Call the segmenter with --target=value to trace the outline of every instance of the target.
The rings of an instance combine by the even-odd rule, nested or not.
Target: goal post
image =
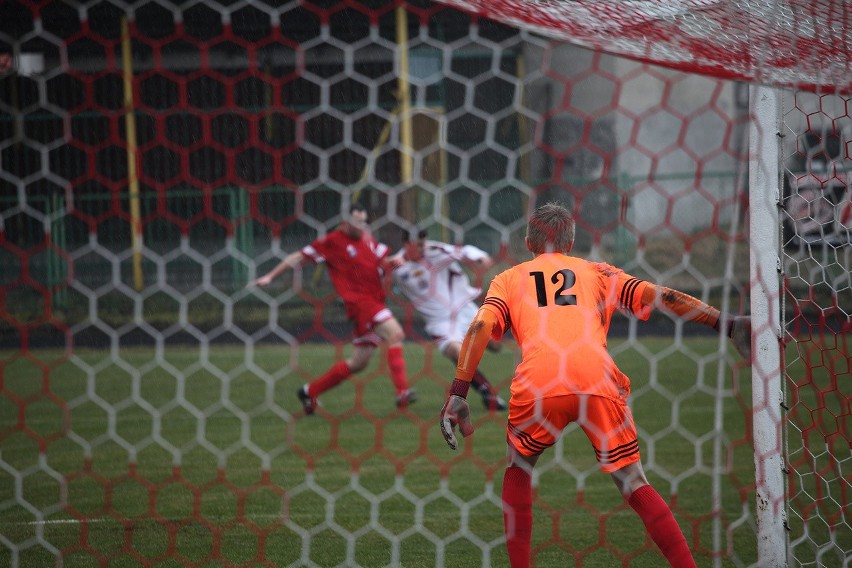
[[[752,392],[752,407],[756,494],[756,514],[758,553],[758,564],[762,566],[787,566],[787,534],[782,433],[785,402],[782,396],[782,366],[781,350],[782,338],[780,268],[780,184],[783,174],[780,164],[781,104],[777,88],[753,85],[750,92],[752,115],[750,135],[749,215],[751,316],[753,329]]]

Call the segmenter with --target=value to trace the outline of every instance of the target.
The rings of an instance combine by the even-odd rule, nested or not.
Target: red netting
[[[442,0],[447,4],[503,22],[593,49],[686,71],[726,78],[825,91],[850,92],[852,64],[852,7],[847,1],[793,0],[786,2],[740,2],[728,0],[692,0],[666,2],[485,0]]]
[[[748,291],[768,283],[749,280],[745,220],[752,204],[744,199],[749,114],[747,85],[650,65],[785,84],[849,88],[849,20],[842,4],[788,4],[761,27],[724,3],[463,4],[492,20],[426,1],[185,2],[104,0],[94,3],[6,2],[0,20],[0,53],[40,52],[44,62],[0,77],[0,565],[113,564],[348,565],[505,565],[499,486],[504,463],[506,414],[485,412],[474,398],[477,432],[457,454],[446,450],[434,422],[453,372],[406,301],[392,294],[391,307],[406,328],[409,378],[422,400],[403,412],[394,407],[384,360],[324,396],[315,416],[306,417],[293,391],[347,355],[350,328],[338,296],[319,269],[281,280],[263,291],[245,289],[246,282],[335,225],[356,191],[371,205],[376,234],[395,249],[403,232],[427,226],[436,237],[480,245],[498,260],[483,280],[527,257],[522,235],[529,206],[551,199],[572,203],[578,213],[578,254],[610,261],[637,275],[680,288],[737,312],[747,311]],[[849,524],[850,209],[852,198],[843,166],[851,156],[849,98],[804,93],[785,106],[785,279],[790,442],[788,456],[791,554],[803,565],[847,565],[852,554]],[[648,472],[676,513],[699,562],[756,563],[753,411],[749,367],[726,352],[727,343],[658,313],[648,325],[617,319],[610,349],[634,382],[632,400]],[[662,559],[575,429],[539,464],[534,547],[538,565],[658,565]],[[413,113],[413,181],[404,176],[400,76],[408,77]],[[487,354],[484,370],[506,397],[515,358],[510,343],[500,354]],[[575,43],[629,56],[637,62],[566,44],[500,23],[502,17]],[[125,99],[125,74],[131,75],[131,105]]]

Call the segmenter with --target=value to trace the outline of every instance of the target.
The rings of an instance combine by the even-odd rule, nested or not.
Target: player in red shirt
[[[361,204],[354,204],[347,219],[335,230],[297,251],[289,254],[271,271],[253,282],[259,286],[266,286],[286,270],[293,269],[307,262],[326,263],[332,284],[343,300],[348,318],[355,324],[352,353],[346,360],[336,363],[322,376],[297,390],[297,395],[307,415],[312,414],[318,404],[318,397],[352,375],[366,368],[376,348],[384,341],[387,346],[388,367],[396,390],[396,405],[403,408],[416,400],[414,391],[409,389],[402,352],[404,333],[402,327],[385,304],[385,291],[380,270],[393,268],[387,257],[389,250],[387,246],[374,240],[367,229],[367,212]]]
[[[465,437],[473,432],[466,397],[470,382],[489,340],[499,340],[510,328],[522,352],[512,381],[507,429],[508,459],[502,493],[507,548],[512,568],[529,566],[532,523],[531,471],[542,453],[555,442],[565,426],[576,421],[591,442],[601,470],[610,474],[621,494],[640,517],[655,542],[672,567],[695,567],[690,549],[667,504],[648,482],[641,464],[637,432],[627,401],[631,383],[607,353],[607,334],[613,312],[621,309],[646,320],[655,306],[688,320],[718,329],[726,319],[726,331],[743,357],[750,357],[750,319],[744,316],[723,318],[719,310],[681,292],[640,280],[608,264],[590,262],[568,254],[574,243],[575,222],[566,208],[552,202],[536,209],[529,220],[526,243],[534,258],[498,274],[493,280],[484,301],[465,336],[451,392],[441,412],[441,431],[450,448],[456,449],[455,425]]]

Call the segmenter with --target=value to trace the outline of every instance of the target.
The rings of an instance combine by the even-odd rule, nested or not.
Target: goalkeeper
[[[451,392],[441,411],[440,426],[449,447],[456,449],[455,425],[465,437],[473,433],[466,397],[471,378],[489,340],[498,339],[510,328],[523,354],[512,381],[507,430],[507,461],[502,492],[505,537],[512,568],[529,566],[532,519],[531,473],[541,453],[555,443],[563,428],[576,421],[591,442],[600,468],[610,474],[619,491],[640,517],[652,538],[672,567],[695,566],[690,550],[667,504],[647,480],[641,464],[636,427],[627,402],[631,383],[607,353],[607,334],[613,312],[619,308],[646,320],[655,307],[718,330],[722,325],[741,355],[750,359],[751,322],[749,317],[725,317],[717,310],[686,294],[643,281],[607,264],[590,262],[568,255],[574,243],[575,222],[566,208],[552,202],[535,210],[528,222],[526,244],[535,257],[496,276],[464,339]]]
[[[393,272],[394,281],[398,287],[425,319],[425,328],[435,341],[440,352],[456,364],[464,335],[477,310],[473,301],[482,293],[480,289],[472,285],[461,264],[475,270],[486,270],[492,266],[494,260],[484,251],[471,245],[459,246],[428,240],[425,229],[419,233],[416,239],[406,241],[404,249],[395,255],[399,265]],[[473,375],[471,381],[481,396],[485,408],[489,410],[506,410],[506,404],[483,374],[477,369]],[[492,340],[487,347],[494,351],[500,350],[501,344]]]

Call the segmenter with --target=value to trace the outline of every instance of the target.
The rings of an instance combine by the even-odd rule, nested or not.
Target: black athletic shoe
[[[507,403],[496,393],[489,390],[484,390],[480,392],[485,409],[491,411],[502,411],[507,409]]]
[[[397,396],[396,401],[396,406],[399,408],[404,408],[413,403],[417,401],[417,397],[415,391],[411,389],[407,389]]]
[[[307,390],[305,386],[298,389],[296,394],[302,405],[307,416],[313,414],[315,410],[318,405],[318,400],[309,396]]]

